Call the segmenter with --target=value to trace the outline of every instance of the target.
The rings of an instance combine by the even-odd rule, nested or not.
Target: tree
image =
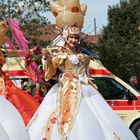
[[[81,38],[80,41],[80,46],[81,46],[83,50],[87,50],[87,52],[88,54],[93,56],[93,58],[99,59],[98,52],[97,46],[98,47],[96,43],[95,44],[91,43],[90,43],[83,38]]]
[[[8,17],[10,17],[13,19],[17,19],[20,21],[20,25],[25,33],[26,37],[29,41],[30,45],[34,46],[32,45],[39,43],[43,44],[46,43],[42,40],[39,40],[39,37],[42,33],[40,28],[42,28],[48,24],[49,24],[49,22],[46,16],[45,17],[45,13],[49,11],[50,10],[49,6],[49,2],[48,1],[40,0],[41,1],[33,0],[9,0],[6,2],[5,0],[1,0],[0,3],[0,16],[3,20],[4,19]]]
[[[138,29],[138,27],[140,23],[140,11],[140,1],[138,0],[130,0],[129,2],[125,0],[120,1],[120,5],[116,5],[111,7],[109,5],[108,14],[108,25],[103,28],[102,35],[99,42],[99,49],[101,61],[102,61],[104,65],[114,73],[123,79],[128,82],[130,77],[133,75],[136,75],[140,82],[140,32]]]

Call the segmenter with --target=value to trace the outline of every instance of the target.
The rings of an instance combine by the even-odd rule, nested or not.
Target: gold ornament
[[[4,44],[6,42],[7,38],[6,34],[8,29],[7,28],[7,23],[5,21],[1,21],[0,24],[0,46]]]
[[[67,26],[73,26],[82,27],[84,20],[84,16],[86,12],[87,8],[87,5],[85,4],[80,5],[80,4],[79,0],[58,0],[58,3],[56,3],[52,0],[50,0],[50,7],[53,14],[56,18],[56,24],[58,27],[62,27],[63,28]]]

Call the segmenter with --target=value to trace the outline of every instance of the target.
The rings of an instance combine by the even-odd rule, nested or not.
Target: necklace
[[[66,49],[68,54],[73,54],[77,55],[77,53],[76,49],[70,49],[69,47],[65,46]]]

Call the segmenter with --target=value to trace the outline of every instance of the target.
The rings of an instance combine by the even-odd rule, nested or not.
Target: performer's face
[[[79,41],[79,35],[69,35],[67,39],[68,46],[72,48],[76,47]]]

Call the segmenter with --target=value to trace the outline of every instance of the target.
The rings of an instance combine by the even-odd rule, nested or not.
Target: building
[[[47,25],[47,26],[40,29],[42,31],[42,35],[40,36],[40,40],[47,41],[48,42],[52,42],[59,34],[60,36],[60,31],[57,29],[56,29],[54,24],[50,24],[52,25]],[[86,42],[93,44],[97,44],[99,39],[99,35],[89,35],[85,33],[84,34],[82,31],[81,36]]]

